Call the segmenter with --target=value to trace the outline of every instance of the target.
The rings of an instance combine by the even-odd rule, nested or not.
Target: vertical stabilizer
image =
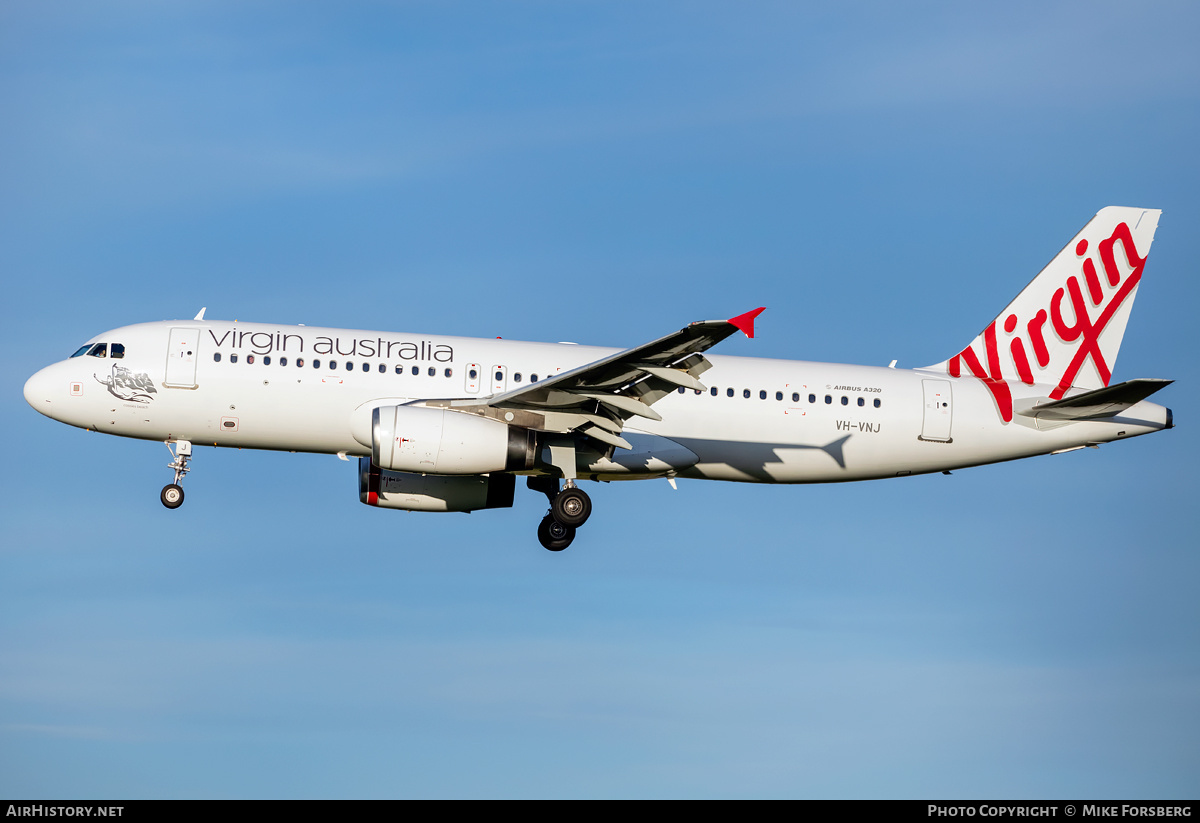
[[[1109,206],[1098,212],[1034,279],[968,346],[946,361],[928,368],[955,376],[973,376],[982,379],[992,393],[1003,420],[1012,420],[1012,397],[1007,381],[1046,385],[1051,399],[1061,399],[1068,388],[1097,389],[1108,385],[1161,212],[1157,210]]]

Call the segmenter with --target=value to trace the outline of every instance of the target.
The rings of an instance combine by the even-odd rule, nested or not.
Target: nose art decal
[[[143,403],[149,403],[153,398],[149,395],[157,393],[148,374],[144,372],[134,374],[129,369],[113,364],[111,375],[103,379],[93,375],[98,382],[106,386],[111,394],[121,400]]]

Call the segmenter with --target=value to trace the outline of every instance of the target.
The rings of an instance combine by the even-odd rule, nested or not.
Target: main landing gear
[[[172,453],[173,461],[167,466],[175,471],[174,482],[163,487],[160,495],[160,499],[164,506],[170,509],[178,508],[184,502],[184,492],[180,484],[183,478],[189,471],[188,462],[191,457],[192,445],[190,441],[182,440],[166,441],[167,449]]]
[[[589,519],[592,509],[590,498],[584,491],[576,486],[573,480],[568,480],[565,487],[560,491],[557,477],[528,477],[527,485],[530,489],[544,493],[547,497],[551,508],[539,525],[537,532],[539,541],[544,548],[551,551],[561,551],[569,546],[574,539],[577,528],[581,527]]]

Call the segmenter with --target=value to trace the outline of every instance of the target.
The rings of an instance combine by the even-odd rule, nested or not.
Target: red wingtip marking
[[[744,333],[750,338],[754,337],[754,319],[766,309],[763,306],[753,310],[729,319],[728,322],[732,324]]]
[[[378,494],[374,492],[368,492],[367,497],[367,504],[373,506],[378,506]]]

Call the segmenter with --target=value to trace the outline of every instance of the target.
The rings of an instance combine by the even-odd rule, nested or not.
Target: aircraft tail
[[[1006,381],[1050,385],[1049,398],[1059,401],[1070,387],[1096,389],[1108,386],[1161,211],[1157,210],[1110,206],[1099,211],[1026,287],[970,344],[946,361],[927,368],[954,376],[973,376],[985,381],[1005,422],[1011,421],[1013,412],[1012,396]]]

